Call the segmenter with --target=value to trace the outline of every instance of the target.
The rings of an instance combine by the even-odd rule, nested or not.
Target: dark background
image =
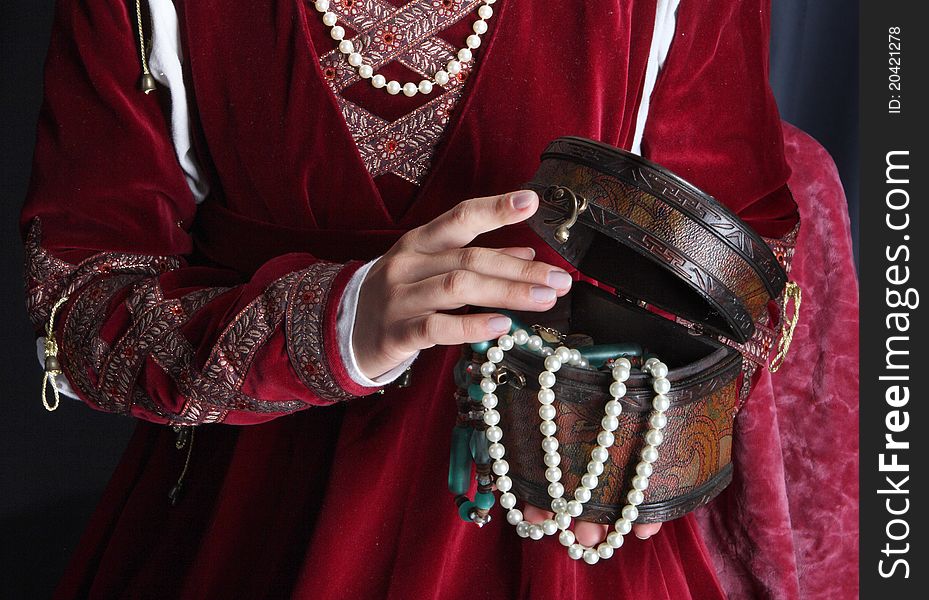
[[[0,481],[4,482],[0,502],[0,562],[6,575],[0,578],[0,598],[45,598],[54,586],[132,430],[131,419],[99,413],[65,397],[56,413],[48,414],[39,401],[41,373],[36,356],[31,327],[25,313],[22,283],[22,247],[16,223],[28,183],[37,114],[41,100],[41,76],[51,22],[52,1],[5,0],[0,18],[0,70],[3,124],[0,236],[2,251],[0,258],[0,308],[5,316],[0,347],[0,397],[6,410],[0,424]],[[784,118],[817,138],[835,158],[847,191],[857,258],[858,170],[858,6],[855,0],[773,0],[772,21],[771,80]]]

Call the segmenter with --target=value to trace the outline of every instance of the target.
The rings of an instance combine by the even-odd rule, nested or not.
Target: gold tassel
[[[149,69],[143,31],[140,0],[136,0],[136,7],[138,34],[142,67],[142,75],[140,85],[140,89],[146,94],[148,94],[156,89],[156,83],[154,78]]]
[[[56,377],[62,374],[60,362],[57,357],[58,351],[58,345],[55,338],[54,327],[54,320],[57,312],[61,305],[68,300],[68,296],[65,295],[57,301],[51,310],[48,322],[46,326],[46,337],[44,345],[45,365],[45,372],[43,377],[42,390],[41,394],[43,406],[50,412],[55,410],[59,407],[60,399],[59,392],[56,383]],[[54,396],[54,404],[50,405],[48,401],[46,391],[50,381]]]
[[[775,373],[783,364],[785,360],[791,344],[793,335],[798,322],[802,297],[801,288],[795,283],[791,281],[786,284],[783,295],[783,299],[781,315],[781,330],[778,342],[777,352],[769,367],[770,373]],[[789,320],[787,319],[788,303],[793,299],[794,307],[793,313]]]

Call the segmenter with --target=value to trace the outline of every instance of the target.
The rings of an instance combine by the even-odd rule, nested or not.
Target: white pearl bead
[[[542,522],[541,526],[543,531],[545,535],[553,535],[558,531],[558,527],[556,522],[552,519],[547,519]]]
[[[459,61],[455,60],[451,60],[446,64],[446,69],[450,75],[457,75],[461,70],[461,65]]]
[[[559,481],[562,475],[560,468],[556,467],[548,467],[545,472],[545,476],[546,480],[553,483]]]
[[[649,357],[645,362],[642,367],[642,371],[648,370],[652,367],[651,366],[658,362],[660,362],[658,358],[653,357]]]
[[[663,433],[657,429],[649,429],[645,436],[647,443],[656,447],[661,445],[663,441]]]
[[[322,20],[325,26],[332,27],[337,23],[337,17],[335,13],[331,12],[325,12],[322,17]]]
[[[521,346],[527,344],[529,339],[529,335],[527,331],[523,329],[517,329],[513,334],[514,340],[516,344]]]
[[[491,377],[496,371],[496,366],[493,362],[487,361],[481,364],[480,371],[482,376],[486,378],[487,377]]]
[[[656,378],[662,378],[666,377],[668,373],[668,369],[667,365],[661,362],[656,362],[658,363],[653,364],[649,371],[652,376]]]
[[[562,367],[562,362],[557,355],[546,357],[544,364],[545,369],[554,373],[558,371]]]
[[[500,413],[493,409],[484,411],[483,419],[486,424],[490,426],[495,426],[499,424],[500,420]]]
[[[568,549],[568,553],[569,557],[575,560],[581,559],[584,553],[584,547],[576,543],[571,545]]]
[[[620,398],[626,395],[627,391],[626,385],[620,381],[614,381],[609,388],[609,392],[612,397],[616,398]]]
[[[574,495],[576,501],[583,504],[589,501],[591,496],[591,492],[588,488],[581,486],[576,489]]]
[[[653,383],[653,387],[654,391],[658,394],[666,394],[670,391],[671,387],[670,381],[665,377],[655,379]]]
[[[615,400],[610,400],[605,406],[605,414],[611,416],[617,417],[621,414],[623,409],[621,403]]]
[[[567,514],[573,517],[579,516],[583,511],[583,506],[579,501],[575,500],[568,501],[567,510]]]
[[[555,350],[555,355],[564,363],[569,361],[571,357],[571,350],[564,346],[560,346]]]
[[[624,517],[622,517],[615,522],[614,527],[615,531],[619,534],[624,536],[630,533],[632,529],[632,521]]]
[[[563,496],[564,492],[564,487],[562,483],[558,482],[552,482],[548,487],[548,493],[551,498],[555,499],[559,499]]]
[[[618,548],[622,546],[624,541],[623,535],[615,531],[614,531],[607,535],[606,542],[611,548]]]
[[[364,79],[372,78],[373,72],[373,68],[369,65],[363,64],[358,67],[358,72],[360,77]]]
[[[514,346],[515,342],[512,336],[508,334],[504,334],[498,339],[497,344],[502,350],[507,351],[511,350]]]
[[[599,561],[600,557],[597,551],[593,549],[586,549],[583,554],[583,558],[586,563],[591,565],[595,564]]]
[[[527,345],[529,349],[537,351],[541,349],[543,345],[543,340],[537,335],[532,335],[528,338]]]
[[[653,472],[653,466],[649,463],[639,462],[636,467],[636,471],[637,475],[647,478],[651,476]]]
[[[591,459],[596,462],[605,463],[609,457],[608,451],[605,447],[601,446],[596,446],[591,452]]]
[[[587,488],[591,489],[595,489],[598,483],[598,476],[588,473],[587,473],[582,476],[581,481],[581,485]]]
[[[631,484],[637,490],[643,490],[647,489],[649,481],[648,477],[637,475],[633,477]]]
[[[485,430],[485,435],[490,442],[498,442],[502,439],[503,435],[502,429],[496,426],[492,426]]]
[[[498,398],[494,393],[485,394],[482,398],[482,405],[486,408],[491,409],[496,407],[498,403]]]
[[[540,425],[540,431],[543,436],[553,436],[557,431],[557,427],[554,421],[550,420],[543,420]]]
[[[489,5],[493,4],[497,1],[495,0],[482,0],[484,4]]]
[[[496,479],[496,488],[501,492],[509,492],[512,488],[512,479],[508,476],[501,476]]]
[[[340,52],[344,54],[350,54],[354,52],[354,44],[349,40],[342,40],[338,46]]]
[[[468,36],[466,40],[466,44],[468,48],[474,49],[478,48],[481,44],[481,38],[477,34],[473,34]]]
[[[500,505],[505,509],[511,509],[515,507],[516,503],[516,498],[514,494],[509,492],[501,494],[500,499]]]
[[[547,467],[555,467],[559,465],[561,461],[561,457],[559,453],[555,452],[550,453],[545,453],[543,459]]]
[[[472,28],[476,34],[481,35],[487,32],[488,28],[486,21],[482,20],[477,20],[473,23]]]
[[[386,79],[382,74],[377,74],[372,77],[371,82],[373,87],[378,88],[382,88],[386,86]]]
[[[660,412],[653,412],[649,418],[649,423],[653,428],[658,429],[663,429],[667,424],[667,418],[665,414]]]
[[[585,368],[585,369],[589,367],[589,361],[585,358],[582,357],[578,364],[579,368]]]
[[[614,360],[614,368],[618,366],[624,367],[626,369],[631,369],[631,363],[629,359],[625,357],[621,357]]]
[[[608,559],[613,556],[614,550],[608,543],[604,542],[599,544],[597,548],[597,552],[600,558],[604,559]]]
[[[545,404],[550,404],[554,401],[555,397],[554,393],[551,389],[547,388],[543,388],[538,392],[537,397],[540,403]]]
[[[314,4],[316,10],[323,13],[327,12],[330,5],[330,0],[317,0]]]
[[[556,378],[554,374],[549,371],[542,371],[539,375],[538,380],[541,387],[550,388],[555,384]]]
[[[598,444],[607,448],[612,447],[615,441],[615,437],[612,432],[606,431],[602,431],[597,435],[597,440]]]
[[[529,530],[529,535],[530,539],[537,540],[541,539],[544,535],[544,532],[540,524],[531,524]]]
[[[563,530],[559,535],[559,542],[564,546],[568,547],[572,546],[575,542],[575,536],[573,532],[569,530]]]
[[[591,460],[587,465],[587,472],[598,477],[602,474],[604,470],[604,466],[602,462]]]
[[[492,468],[494,473],[499,476],[506,475],[509,469],[508,461],[502,459],[498,459],[493,463]]]
[[[552,420],[556,415],[555,409],[553,405],[540,405],[538,412],[539,416],[544,420]]]
[[[488,453],[491,458],[495,459],[499,459],[503,457],[505,453],[505,448],[502,444],[498,443],[493,443],[488,448]]]
[[[559,497],[552,500],[551,504],[551,508],[553,513],[566,512],[567,508],[567,501],[563,498]]]
[[[601,425],[604,430],[608,432],[613,432],[618,428],[619,424],[617,417],[606,415],[601,421]]]
[[[449,79],[449,73],[443,70],[439,70],[441,71],[437,71],[434,77],[435,82],[440,85],[444,85],[448,83]]]
[[[664,412],[668,410],[670,406],[670,401],[668,397],[663,394],[659,394],[654,397],[652,405],[654,409],[659,412]]]
[[[638,509],[634,506],[630,505],[626,505],[622,510],[622,514],[623,518],[633,523],[638,517]]]
[[[636,489],[632,489],[627,494],[627,501],[632,505],[636,506],[640,504],[644,501],[644,495],[641,490]]]
[[[517,535],[523,538],[527,538],[529,535],[530,524],[526,521],[522,521],[517,524],[516,529]]]
[[[570,352],[569,364],[576,365],[582,360],[582,356],[579,350],[575,349],[571,349]]]
[[[626,381],[629,377],[631,372],[629,367],[623,365],[613,366],[612,375],[615,381],[622,382]]]
[[[471,61],[473,57],[471,50],[467,48],[463,48],[458,51],[457,56],[458,60],[463,63],[466,63]]]
[[[399,82],[395,80],[390,80],[392,81],[388,82],[386,87],[388,94],[395,95],[399,93],[401,89],[401,86]]]
[[[330,33],[331,38],[338,41],[342,40],[344,38],[345,32],[344,28],[340,26],[336,25],[331,28]]]
[[[566,529],[570,526],[571,520],[571,516],[566,512],[560,512],[555,514],[554,520],[560,529]]]
[[[486,356],[488,360],[494,363],[498,363],[502,361],[504,356],[503,350],[497,346],[491,346],[487,351]]]
[[[492,16],[493,12],[492,8],[487,5],[482,5],[478,10],[478,16],[483,19],[488,19]]]
[[[543,346],[540,351],[541,355],[546,357],[554,354],[554,350],[551,348],[547,346]]]
[[[420,81],[418,85],[418,91],[422,94],[426,95],[430,94],[433,90],[433,84],[431,81],[423,79],[425,80]]]
[[[482,391],[486,394],[492,393],[496,390],[497,386],[492,380],[488,378],[483,378],[480,384]]]
[[[542,446],[543,451],[547,453],[554,452],[558,450],[559,444],[557,438],[550,436],[548,436],[544,438],[543,437]]]
[[[642,450],[640,454],[643,461],[647,463],[651,463],[655,462],[658,458],[658,451],[654,446],[650,445],[646,445]]]
[[[517,509],[512,509],[508,511],[506,518],[508,523],[512,525],[518,525],[523,519],[523,514],[521,510]]]

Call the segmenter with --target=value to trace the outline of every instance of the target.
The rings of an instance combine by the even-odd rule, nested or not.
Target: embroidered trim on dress
[[[463,63],[461,73],[450,78],[444,93],[393,122],[381,118],[344,98],[342,94],[345,89],[361,80],[356,71],[348,66],[337,48],[319,57],[323,73],[333,92],[365,165],[372,177],[392,173],[414,184],[420,184],[427,174],[440,138],[448,122],[449,115],[461,98],[464,82],[471,72],[473,61]],[[383,0],[333,0],[329,10],[335,13],[341,21],[359,33],[351,40],[375,70],[388,62],[396,61],[424,77],[431,77],[458,50],[436,35],[475,10],[481,0],[414,0],[399,8]],[[308,10],[316,12],[311,5]]]

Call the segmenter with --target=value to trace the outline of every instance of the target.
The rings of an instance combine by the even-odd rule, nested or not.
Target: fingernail
[[[501,316],[497,316],[490,318],[488,323],[491,330],[497,332],[507,332],[510,330],[512,322],[509,317]]]
[[[567,272],[559,270],[554,270],[549,272],[547,279],[547,285],[552,288],[557,289],[566,289],[572,284],[572,277]]]
[[[637,533],[635,535],[636,539],[637,538],[644,541],[649,539],[652,536],[648,535],[642,536]]]
[[[540,303],[546,303],[550,302],[556,298],[556,291],[551,288],[543,286],[532,286],[530,293],[533,300]]]
[[[529,206],[536,197],[535,191],[527,190],[522,190],[511,194],[511,200],[512,206],[516,209],[520,210]]]

